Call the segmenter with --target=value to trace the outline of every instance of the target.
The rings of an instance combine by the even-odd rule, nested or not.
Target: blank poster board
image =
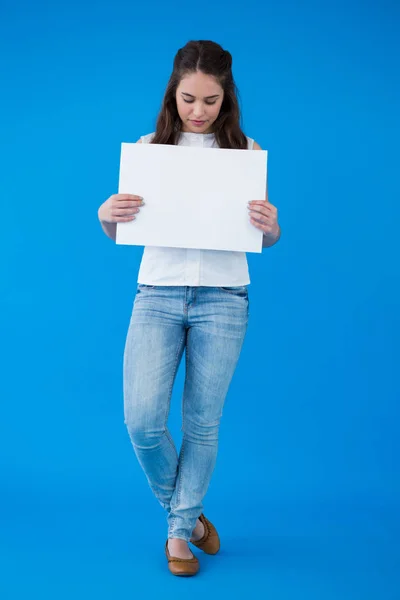
[[[135,194],[143,197],[145,203],[134,221],[117,224],[116,244],[203,249],[248,252],[262,252],[262,232],[250,223],[247,204],[251,200],[264,200],[266,195],[267,171],[267,151],[241,150],[133,143],[123,143],[121,149],[119,193]]]

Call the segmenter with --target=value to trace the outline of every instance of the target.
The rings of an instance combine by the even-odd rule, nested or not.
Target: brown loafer
[[[199,520],[203,523],[204,527],[204,535],[200,540],[196,541],[190,540],[190,542],[200,549],[204,551],[205,553],[214,555],[219,551],[220,547],[220,539],[217,531],[213,524],[202,514],[199,516]]]
[[[200,567],[199,560],[195,556],[190,559],[183,559],[171,556],[168,549],[168,538],[164,549],[168,560],[168,567],[170,571],[173,575],[180,576],[192,576],[198,573]]]

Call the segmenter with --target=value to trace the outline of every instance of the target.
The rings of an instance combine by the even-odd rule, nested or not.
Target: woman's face
[[[198,133],[208,133],[212,132],[212,126],[218,117],[223,100],[224,92],[221,86],[213,76],[198,71],[183,77],[178,86],[176,92],[176,100],[178,113],[182,123],[182,131]]]

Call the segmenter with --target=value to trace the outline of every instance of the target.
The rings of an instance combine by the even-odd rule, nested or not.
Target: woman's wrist
[[[276,224],[276,229],[275,227],[273,231],[266,233],[263,234],[263,247],[268,247],[273,245],[278,242],[281,236],[281,229],[279,224]]]

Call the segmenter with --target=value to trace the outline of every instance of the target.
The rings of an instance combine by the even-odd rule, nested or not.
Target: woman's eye
[[[185,103],[194,103],[194,100],[189,100],[183,99]],[[214,102],[206,102],[204,103],[208,105],[212,105],[216,104],[216,101],[212,101]]]

